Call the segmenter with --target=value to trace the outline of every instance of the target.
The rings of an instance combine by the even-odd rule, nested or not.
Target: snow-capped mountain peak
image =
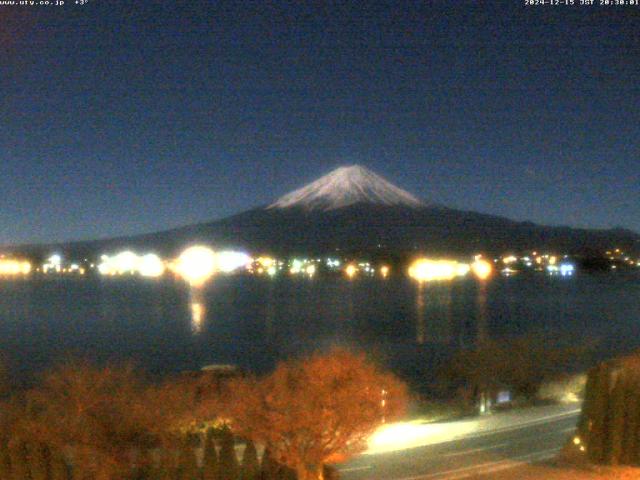
[[[357,165],[338,168],[308,185],[284,195],[267,208],[284,208],[299,207],[309,210],[333,210],[360,203],[365,203],[383,205],[400,205],[415,208],[423,206],[422,202],[409,193],[397,187],[367,168]]]

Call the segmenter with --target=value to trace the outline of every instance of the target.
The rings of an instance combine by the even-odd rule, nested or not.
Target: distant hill
[[[339,168],[314,182],[282,197],[267,207],[256,208],[224,219],[143,235],[60,245],[17,246],[12,249],[45,255],[55,248],[62,249],[68,254],[90,256],[128,247],[142,251],[156,250],[168,255],[173,255],[190,243],[203,242],[218,248],[243,248],[255,252],[268,252],[276,254],[350,252],[404,255],[419,251],[436,254],[469,254],[479,252],[499,253],[537,249],[584,255],[600,254],[609,248],[616,247],[632,252],[640,252],[640,234],[624,229],[594,230],[539,225],[529,222],[519,222],[500,217],[425,203],[364,167],[352,166]]]

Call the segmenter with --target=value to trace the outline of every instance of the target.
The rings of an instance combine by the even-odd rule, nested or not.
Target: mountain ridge
[[[543,250],[582,255],[601,255],[605,250],[615,247],[640,254],[640,234],[622,229],[586,229],[563,226],[545,226],[526,221],[517,221],[495,215],[455,209],[422,201],[362,166],[341,167],[313,182],[281,197],[271,204],[255,208],[221,219],[178,227],[163,231],[105,239],[42,245],[26,245],[4,248],[9,252],[27,251],[46,256],[54,249],[69,252],[71,256],[94,257],[102,253],[111,253],[124,248],[175,255],[188,244],[205,243],[218,248],[243,248],[255,253],[302,254],[387,252],[402,256],[417,251],[442,255],[452,254],[501,253],[512,251]]]

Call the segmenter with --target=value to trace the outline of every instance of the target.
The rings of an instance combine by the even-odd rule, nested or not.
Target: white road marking
[[[453,452],[440,455],[442,457],[451,457],[469,454],[478,452],[491,450],[504,447],[510,445],[510,443],[502,443],[500,444],[492,445],[485,447],[470,449],[457,452]]]
[[[500,471],[512,469],[533,463],[552,458],[556,455],[559,450],[557,449],[552,449],[541,452],[537,452],[533,454],[529,454],[528,456],[517,457],[520,461],[507,460],[500,462],[496,462],[496,466],[486,468],[476,471],[468,472],[452,476],[447,476],[445,480],[456,480],[478,475],[483,475],[492,474]]]
[[[340,472],[351,472],[358,471],[367,470],[372,468],[371,465],[365,465],[367,466],[354,467],[339,469]]]
[[[549,423],[553,421],[560,421],[568,417],[570,417],[580,413],[581,409],[576,409],[568,412],[541,417],[536,419],[511,426],[503,427],[467,435],[456,439],[456,441],[469,438],[475,438],[493,435],[493,434],[507,432],[526,428],[540,424]]]
[[[450,480],[469,477],[470,476],[491,473],[502,470],[514,468],[527,464],[533,461],[539,461],[551,458],[560,450],[557,448],[533,453],[499,461],[491,462],[449,470],[431,473],[431,474],[404,477],[394,480],[423,480],[440,477]]]
[[[512,442],[507,442],[488,446],[447,453],[440,454],[439,457],[446,458],[475,453],[492,450],[513,445],[515,443],[521,443],[528,440],[528,438],[520,438]],[[563,434],[571,432],[575,432],[575,428],[570,428],[555,432],[549,432],[542,434],[537,435],[536,437],[550,436]]]

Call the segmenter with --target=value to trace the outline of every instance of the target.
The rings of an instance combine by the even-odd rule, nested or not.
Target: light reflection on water
[[[191,286],[189,292],[189,308],[191,316],[191,330],[194,335],[197,335],[203,332],[206,325],[206,294],[202,287],[198,286]]]
[[[436,343],[449,344],[452,339],[453,332],[455,328],[452,312],[452,284],[448,281],[426,283],[422,282],[417,284],[416,293],[416,340],[417,344],[422,345],[426,343]]]
[[[264,332],[264,337],[265,341],[269,342],[273,341],[274,335],[276,311],[275,298],[275,282],[271,281],[267,285],[267,294],[266,305],[264,311],[264,325],[265,323]]]
[[[203,303],[194,301],[192,300],[190,305],[191,309],[192,319],[192,330],[194,334],[198,334],[202,332],[204,324],[206,311],[203,305]]]
[[[477,290],[476,300],[477,314],[476,325],[477,329],[476,342],[476,347],[480,348],[487,343],[488,337],[488,328],[487,321],[488,323],[487,302],[487,282],[483,280],[479,282]]]
[[[424,291],[425,287],[423,281],[418,284],[416,299],[416,342],[420,345],[425,344],[426,334],[425,304],[425,295]]]
[[[583,275],[570,279],[539,277],[496,278],[485,282],[463,280],[419,286],[408,279],[305,279],[237,277],[220,277],[194,292],[182,282],[168,280],[108,279],[70,279],[0,282],[0,351],[16,359],[18,370],[27,371],[40,368],[70,351],[98,359],[132,359],[152,371],[193,369],[209,363],[235,363],[244,367],[268,370],[276,360],[304,351],[337,343],[382,353],[391,363],[411,370],[411,375],[428,375],[432,354],[445,349],[477,346],[497,336],[539,331],[600,338],[600,348],[621,350],[640,346],[640,277]]]

